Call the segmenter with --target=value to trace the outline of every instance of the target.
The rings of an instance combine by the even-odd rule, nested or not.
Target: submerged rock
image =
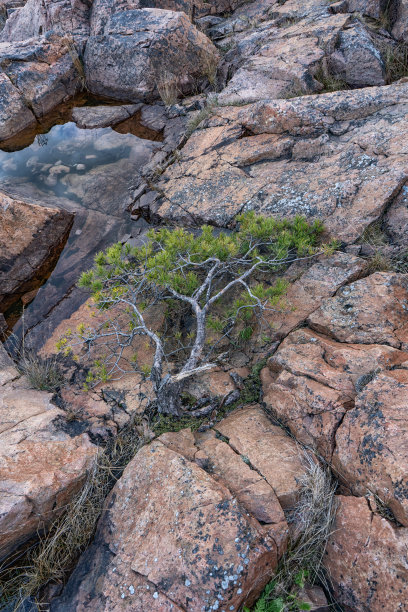
[[[72,118],[73,120],[79,128],[93,129],[113,126],[133,116],[140,109],[142,105],[122,105],[120,106],[112,106],[78,107],[73,109],[72,114]]]

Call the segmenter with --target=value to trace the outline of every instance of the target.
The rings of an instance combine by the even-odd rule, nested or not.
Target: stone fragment
[[[73,121],[76,123],[79,128],[93,129],[113,126],[133,116],[141,107],[141,105],[125,105],[115,106],[111,106],[79,107],[73,109],[72,114]]]
[[[0,72],[0,142],[12,137],[19,132],[26,128],[34,125],[36,120],[32,112],[25,104],[17,89],[14,86],[9,78],[4,73]]]
[[[322,258],[311,266],[294,282],[289,282],[289,287],[285,295],[281,309],[271,315],[266,314],[265,318],[271,324],[271,330],[267,332],[272,341],[280,340],[305,320],[321,303],[324,299],[334,295],[337,290],[344,285],[355,280],[362,276],[367,268],[367,262],[361,258],[339,252],[331,256]],[[290,269],[288,273],[290,279]]]
[[[299,441],[316,449],[327,461],[331,460],[335,444],[335,434],[347,411],[354,407],[354,399],[368,381],[381,371],[391,371],[395,368],[408,365],[408,353],[386,346],[372,344],[364,345],[339,343],[308,329],[301,329],[290,334],[282,343],[261,374],[264,394],[263,398],[267,406]]]
[[[274,491],[270,484],[256,471],[245,462],[245,458],[236,453],[227,442],[216,436],[215,431],[211,430],[202,434],[196,434],[196,444],[202,453],[199,460],[195,454],[196,460],[203,468],[228,487],[242,505],[259,521],[265,524],[281,524],[281,541],[278,548],[285,548],[287,533],[285,524],[285,516]]]
[[[0,68],[10,80],[26,105],[31,109],[37,118],[44,116],[63,101],[76,94],[81,89],[81,70],[79,66],[77,53],[66,38],[51,35],[40,39],[30,39],[20,42],[0,42]],[[27,126],[20,126],[20,131]]]
[[[44,2],[40,0],[28,0],[22,8],[11,14],[0,36],[0,42],[9,41],[13,42],[40,37],[51,31],[63,36],[68,35],[72,37],[85,37],[89,35],[89,28],[90,8],[93,0],[48,0]]]
[[[254,405],[236,411],[215,426],[217,431],[228,439],[230,447],[259,473],[274,490],[282,507],[286,509],[294,505],[298,495],[300,486],[296,480],[305,473],[305,467],[302,463],[300,451],[295,442],[285,434],[282,428],[273,424],[263,410],[258,406]]]
[[[396,39],[406,43],[408,40],[408,0],[399,0],[398,2],[394,2],[390,5],[389,9],[391,13],[391,18],[393,25],[392,30],[392,34]]]
[[[385,64],[379,51],[374,44],[370,35],[366,29],[361,23],[357,23],[354,27],[346,29],[339,34],[339,41],[336,49],[331,55],[329,59],[329,70],[334,77],[344,81],[348,85],[352,87],[362,87],[380,85],[385,85],[386,73]]]
[[[218,62],[218,53],[208,38],[194,27],[184,13],[149,8],[137,10],[129,10],[112,14],[100,35],[89,37],[85,52],[85,73],[88,86],[92,93],[111,97],[115,99],[137,102],[142,101],[150,102],[161,95],[167,104],[173,104],[179,94],[191,92],[196,79],[211,76],[210,72],[215,69]]]
[[[0,413],[0,489],[2,493],[0,497],[0,560],[4,559],[26,541],[48,527],[66,507],[83,483],[87,473],[96,457],[97,449],[90,441],[86,434],[72,437],[58,426],[64,413],[51,403],[51,394],[30,389],[24,379],[19,379],[18,374],[8,360],[0,356]]]

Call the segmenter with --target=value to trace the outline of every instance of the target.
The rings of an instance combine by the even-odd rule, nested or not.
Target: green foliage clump
[[[77,334],[90,355],[93,346],[102,342],[106,344],[105,370],[100,363],[91,373],[98,378],[110,379],[116,372],[124,372],[123,362],[127,349],[137,335],[147,336],[148,343],[155,351],[152,366],[138,366],[137,359],[129,358],[132,368],[151,380],[162,411],[179,415],[183,412],[179,399],[183,381],[197,369],[209,367],[209,359],[223,340],[245,344],[252,337],[258,320],[268,311],[276,310],[287,288],[287,283],[271,276],[288,264],[300,258],[310,258],[325,251],[325,247],[319,247],[323,226],[319,221],[310,223],[300,216],[291,220],[262,217],[251,211],[238,216],[236,231],[220,231],[206,224],[195,232],[182,228],[161,228],[148,231],[145,243],[138,247],[116,244],[96,255],[93,269],[81,275],[80,286],[90,289],[97,306],[102,311],[118,306],[128,315],[126,325],[115,315],[97,330],[83,327]],[[165,303],[167,314],[166,330],[153,329],[146,324],[146,315],[151,307]],[[180,366],[178,374],[173,376],[163,371],[164,363]],[[206,337],[209,329],[221,336],[215,343]],[[60,347],[66,352],[73,342],[64,339]]]
[[[252,211],[238,217],[239,230],[231,233],[215,233],[213,226],[203,226],[199,236],[183,228],[151,230],[148,234],[148,242],[140,248],[118,243],[95,255],[95,268],[82,274],[79,285],[90,289],[97,300],[103,302],[107,288],[110,298],[120,298],[125,292],[122,282],[124,274],[137,272],[137,278],[143,275],[147,282],[152,283],[163,289],[169,287],[190,297],[197,289],[202,279],[202,271],[196,267],[209,259],[217,258],[221,263],[236,258],[244,258],[243,265],[253,262],[259,257],[270,267],[287,258],[292,250],[301,256],[311,255],[323,230],[323,225],[319,221],[309,224],[303,217],[297,217],[292,221],[258,216]],[[266,296],[268,291],[276,296],[278,289],[264,290]],[[257,291],[262,293],[262,288],[258,286]],[[189,264],[183,266],[183,260]]]

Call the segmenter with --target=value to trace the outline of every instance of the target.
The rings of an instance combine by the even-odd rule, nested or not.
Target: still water
[[[41,288],[33,302],[27,306],[24,315],[24,330],[31,345],[38,349],[59,322],[70,315],[84,299],[84,295],[75,285],[80,273],[91,266],[94,254],[108,245],[132,233],[134,227],[126,210],[131,187],[140,168],[149,161],[161,144],[130,134],[121,134],[110,128],[79,129],[73,121],[50,128],[49,133],[36,135],[31,145],[19,150],[0,150],[0,191],[27,202],[64,209],[75,213],[75,221],[65,248],[51,276]],[[6,317],[18,336],[23,334],[22,320],[18,320],[18,309],[14,308]]]

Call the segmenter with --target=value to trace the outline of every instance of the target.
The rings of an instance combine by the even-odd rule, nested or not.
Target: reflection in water
[[[26,308],[24,326],[29,331],[29,342],[38,348],[60,321],[68,316],[85,298],[75,286],[80,273],[91,265],[95,253],[132,232],[132,224],[125,210],[128,202],[129,188],[133,183],[139,169],[150,160],[159,143],[141,139],[131,134],[121,134],[109,128],[82,130],[70,122],[63,125],[56,125],[46,134],[37,135],[32,145],[24,149],[12,152],[0,151],[0,190],[11,196],[33,203],[65,209],[75,212],[75,222],[66,246],[52,275],[38,293],[36,299]],[[20,322],[13,329],[18,335],[22,335],[22,326]],[[10,324],[15,318],[15,313],[8,313]]]

